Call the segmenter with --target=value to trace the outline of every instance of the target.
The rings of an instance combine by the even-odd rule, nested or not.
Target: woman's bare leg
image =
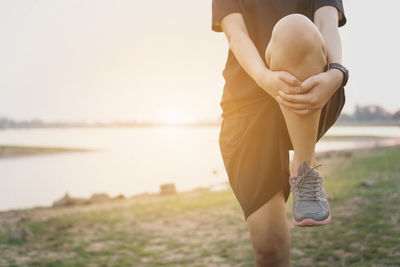
[[[301,81],[303,81],[310,76],[314,75],[323,71],[327,63],[326,56],[326,50],[323,38],[316,26],[305,16],[298,14],[293,14],[285,17],[278,21],[274,27],[271,40],[266,50],[266,60],[268,65],[271,70],[283,70],[289,72]],[[321,110],[305,115],[300,115],[294,112],[282,105],[280,105],[288,130],[294,150],[294,158],[291,171],[292,175],[296,175],[297,169],[301,162],[305,161],[310,165],[316,165],[314,154],[318,128]]]
[[[289,72],[302,81],[308,77],[323,71],[326,64],[326,50],[323,39],[317,28],[309,19],[302,15],[295,14],[284,17],[275,25],[271,39],[266,51],[266,60],[271,70],[283,70]],[[247,221],[257,266],[290,266],[290,233],[286,213],[284,194],[281,190],[261,207],[248,216]],[[299,115],[282,106],[281,107],[294,149],[294,167],[295,171],[302,160],[315,165],[314,151],[320,114],[320,110],[308,115]]]
[[[285,201],[283,191],[281,190],[276,194],[266,203],[247,217],[246,221],[248,226],[255,258],[256,266],[261,267],[273,266],[274,267],[285,267],[290,266],[290,234],[288,222],[286,216]]]

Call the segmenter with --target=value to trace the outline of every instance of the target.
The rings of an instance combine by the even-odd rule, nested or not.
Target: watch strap
[[[332,69],[336,69],[340,70],[343,74],[343,78],[342,82],[341,87],[344,87],[347,83],[349,76],[349,72],[342,64],[338,63],[330,63],[326,65],[326,70]]]

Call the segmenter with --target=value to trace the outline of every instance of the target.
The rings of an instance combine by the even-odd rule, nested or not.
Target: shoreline
[[[17,145],[0,145],[0,160],[3,159],[19,157],[27,157],[31,156],[51,154],[73,152],[88,152],[101,151],[98,149],[76,148],[59,147],[43,146]],[[398,140],[398,143],[400,143],[400,138],[368,135],[365,136],[361,135],[336,135],[338,136],[324,135],[320,141],[354,141],[358,140],[367,141],[371,141]],[[317,154],[322,152],[316,152]]]
[[[58,129],[81,128],[138,128],[161,127],[220,127],[223,119],[224,118],[220,117],[215,121],[184,122],[176,123],[169,123],[157,121],[124,121],[117,121],[109,123],[104,122],[84,123],[75,122],[69,123],[58,122],[50,123],[17,125],[11,126],[0,126],[0,130],[17,130],[21,129],[25,130],[34,129]],[[375,119],[371,120],[348,120],[339,118],[335,123],[336,126],[368,126],[366,127],[375,126],[389,126],[400,127],[400,119],[393,119],[379,120]]]
[[[126,201],[128,202],[138,200],[153,198],[173,196],[182,196],[205,192],[210,192],[230,189],[229,181],[217,183],[202,187],[198,187],[191,189],[179,191],[176,191],[176,193],[164,195],[159,192],[143,192],[131,195],[132,196],[126,196],[122,199],[114,199],[119,196],[110,197],[110,201],[103,203],[97,203],[81,205],[68,205],[60,207],[56,207],[52,205],[47,205],[17,208],[13,208],[2,210],[0,210],[0,217],[10,213],[15,214],[31,212],[38,210],[47,210],[70,209],[86,207],[95,207],[103,204],[118,203],[122,201]],[[400,146],[400,142],[394,145],[368,147],[339,150],[333,150],[316,152],[316,159],[319,161],[333,161],[337,158],[347,158],[349,159],[358,154],[363,153],[361,154],[370,153],[374,150]],[[76,152],[76,150],[67,149],[67,152]],[[104,193],[93,192],[92,195]],[[63,153],[65,149],[61,149]],[[81,199],[78,195],[77,199]],[[56,198],[53,203],[58,200]],[[82,152],[79,149],[78,152]],[[86,150],[82,151],[86,153]]]
[[[12,158],[21,157],[26,157],[39,155],[52,154],[60,153],[81,152],[88,152],[97,151],[97,150],[81,148],[77,148],[55,147],[33,146],[7,145],[0,145],[0,159]]]

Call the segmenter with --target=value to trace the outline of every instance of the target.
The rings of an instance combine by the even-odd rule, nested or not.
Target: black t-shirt
[[[342,13],[339,21],[338,26],[343,26],[346,22],[342,0],[212,0],[212,30],[216,32],[222,32],[220,25],[220,20],[228,14],[238,12],[242,14],[250,37],[264,62],[266,64],[264,56],[266,48],[271,37],[272,29],[278,20],[287,15],[294,13],[299,13],[304,15],[313,21],[314,12],[319,8],[326,5],[334,6]],[[233,53],[229,50],[227,59],[223,73],[225,81],[222,98],[220,105],[223,111],[222,118],[234,118],[248,116],[256,113],[262,102],[270,99],[271,97],[268,93],[258,86],[254,80],[250,77],[240,65]]]

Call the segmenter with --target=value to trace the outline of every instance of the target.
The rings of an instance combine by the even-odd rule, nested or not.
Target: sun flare
[[[162,112],[161,117],[162,122],[168,125],[176,125],[193,122],[193,119],[188,116],[184,111],[175,109],[167,109]]]

